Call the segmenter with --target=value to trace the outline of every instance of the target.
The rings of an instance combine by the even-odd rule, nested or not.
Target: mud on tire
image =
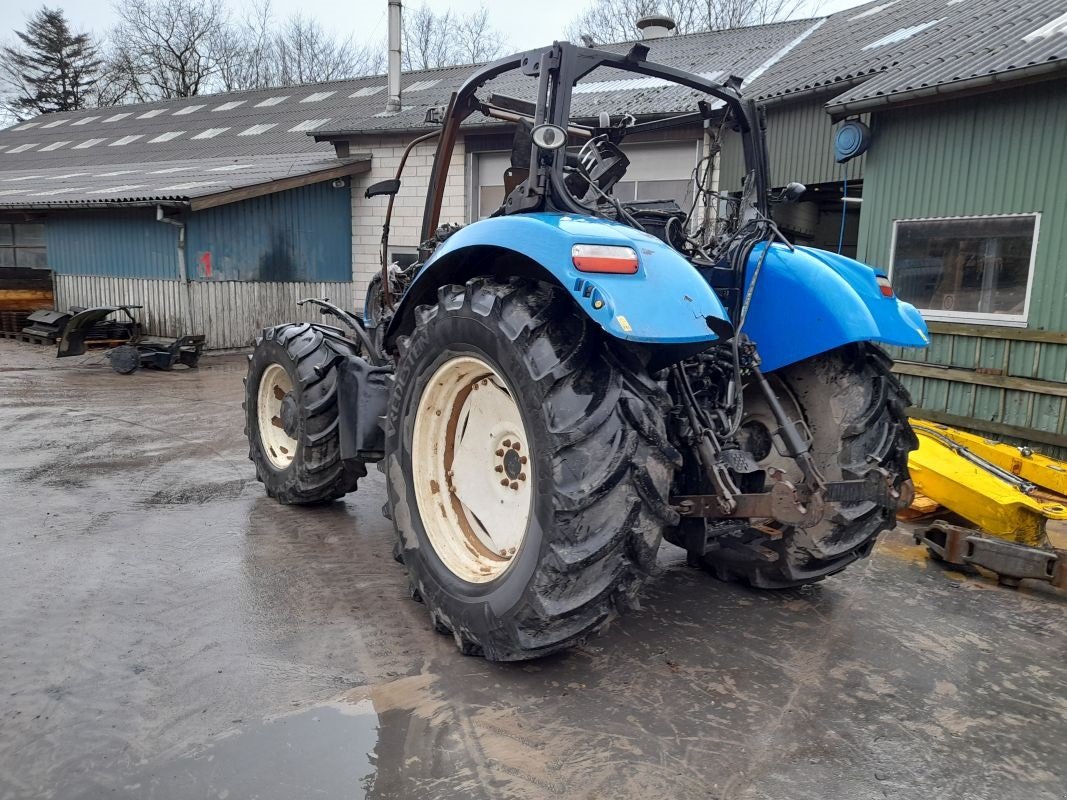
[[[436,630],[452,635],[461,651],[495,660],[518,660],[542,656],[567,647],[604,628],[619,612],[634,605],[639,589],[653,571],[664,525],[677,523],[677,516],[667,504],[669,484],[681,457],[667,441],[663,421],[670,400],[632,355],[610,346],[561,289],[529,280],[476,278],[466,284],[441,287],[436,304],[417,308],[414,332],[398,340],[399,356],[386,433],[388,505],[399,538],[398,553],[408,570],[412,596],[425,602]],[[483,583],[468,582],[446,566],[431,544],[423,516],[439,509],[421,509],[412,484],[412,439],[418,409],[432,376],[452,359],[475,356],[504,378],[528,434],[533,486],[524,538],[505,572]]]
[[[827,481],[864,478],[872,469],[888,470],[897,488],[909,478],[907,466],[908,453],[919,445],[905,415],[911,398],[890,370],[892,361],[880,348],[869,344],[850,345],[776,371],[774,385],[788,395],[810,428],[813,438],[813,457]],[[704,562],[711,572],[723,580],[742,580],[757,588],[781,589],[816,582],[869,555],[880,533],[895,526],[895,509],[871,502],[827,504],[827,518],[809,530],[779,525],[780,538],[772,538],[757,528],[748,529],[742,539],[751,547],[724,547],[705,555]],[[772,562],[758,557],[751,544],[774,552],[778,559]],[[786,471],[797,469],[791,460]]]
[[[336,369],[319,376],[315,369],[337,355],[357,355],[357,347],[332,327],[300,322],[268,328],[256,340],[245,380],[245,432],[249,442],[249,457],[255,464],[257,477],[264,485],[268,495],[285,504],[313,504],[329,502],[357,489],[357,480],[367,474],[363,462],[340,460]],[[278,466],[277,455],[272,459],[260,430],[259,395],[261,382],[273,365],[283,369],[293,387],[286,415],[296,443],[296,450],[287,466]]]

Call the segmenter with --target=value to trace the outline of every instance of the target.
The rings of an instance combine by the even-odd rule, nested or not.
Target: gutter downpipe
[[[174,334],[178,336],[193,333],[191,284],[188,275],[186,256],[186,223],[166,216],[162,205],[156,205],[156,220],[177,227],[178,232],[176,256],[177,260],[177,274],[178,280],[181,285],[181,299],[183,306],[182,319],[186,329],[183,333]]]

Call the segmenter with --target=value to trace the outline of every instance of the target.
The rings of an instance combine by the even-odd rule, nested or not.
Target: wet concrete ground
[[[357,494],[321,510],[281,507],[264,497],[246,457],[240,408],[244,362],[240,357],[207,358],[199,372],[114,375],[99,355],[57,363],[43,348],[0,341],[0,798],[715,798],[775,800],[897,798],[1064,798],[1067,794],[1067,604],[1063,595],[1037,586],[1015,591],[937,568],[900,532],[885,538],[872,559],[813,589],[769,595],[726,585],[685,567],[679,550],[664,546],[664,573],[648,590],[643,609],[578,651],[530,664],[496,665],[461,656],[450,640],[432,632],[425,609],[408,599],[403,569],[390,558],[391,528],[380,514],[384,486],[374,470]]]

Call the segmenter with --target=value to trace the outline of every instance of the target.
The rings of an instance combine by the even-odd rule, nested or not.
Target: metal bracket
[[[924,544],[935,554],[949,564],[960,566],[969,565],[982,567],[997,574],[999,583],[1016,587],[1021,579],[1033,579],[1045,581],[1058,588],[1067,589],[1067,552],[1035,548],[987,536],[978,531],[955,525],[939,520],[923,531],[913,534],[917,544]]]
[[[804,499],[794,486],[787,481],[782,480],[774,483],[768,492],[753,494],[738,494],[733,497],[733,508],[729,510],[717,495],[685,495],[672,498],[672,505],[682,517],[701,517],[711,519],[746,518],[769,518],[787,524],[804,528],[813,526],[823,519],[826,505],[818,494]]]

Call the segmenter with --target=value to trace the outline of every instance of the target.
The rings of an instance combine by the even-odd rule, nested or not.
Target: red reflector
[[[893,297],[894,293],[891,285],[888,279],[882,276],[877,276],[876,281],[880,289],[881,294],[886,297]]]
[[[634,274],[638,271],[638,261],[636,253],[632,248],[623,246],[597,245],[579,245],[572,246],[572,262],[579,271],[593,273]]]

